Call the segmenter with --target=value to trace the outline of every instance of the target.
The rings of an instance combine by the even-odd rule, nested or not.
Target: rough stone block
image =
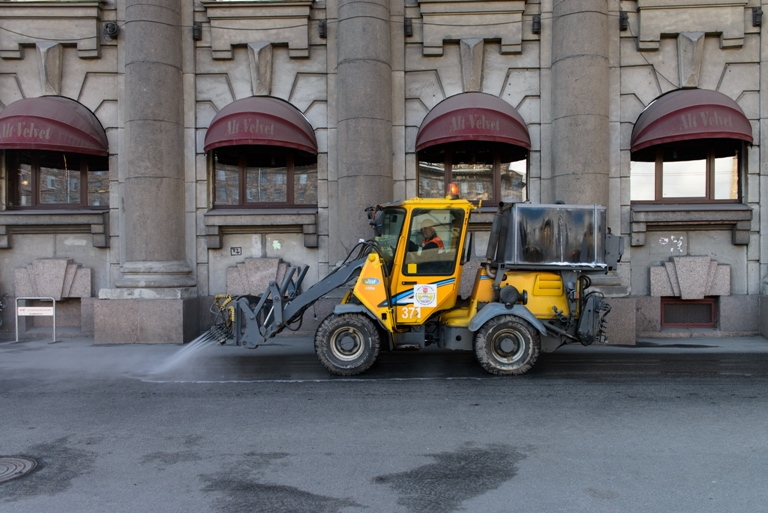
[[[244,269],[241,268],[241,273],[245,272],[244,280],[248,285],[249,289],[249,293],[260,293],[266,290],[270,281],[275,280],[282,268],[282,275],[284,275],[286,266],[279,258],[251,258],[244,261]]]
[[[66,268],[66,272],[64,278],[64,282],[62,288],[63,292],[62,293],[63,297],[72,297],[69,293],[72,287],[77,271],[78,265],[71,263],[69,263]]]
[[[638,296],[636,299],[636,333],[660,332],[660,320],[661,316],[660,303],[660,298],[647,296]]]
[[[662,296],[667,297],[676,295],[673,290],[668,271],[665,267],[655,267],[649,267],[651,296],[658,297]]]
[[[32,282],[26,268],[14,269],[15,287],[15,296],[20,297],[28,297],[36,295]]]
[[[139,300],[99,300],[94,303],[94,344],[130,344],[139,342],[138,322]]]
[[[607,343],[611,345],[636,345],[636,320],[637,298],[633,297],[626,297],[624,298],[611,298],[608,300],[611,307],[611,311],[606,317],[607,329],[606,327]]]
[[[77,268],[75,276],[72,285],[66,297],[80,298],[91,297],[92,270],[88,268]]]
[[[58,301],[62,299],[63,285],[67,267],[71,261],[62,259],[42,259],[34,261],[31,265],[33,274],[32,279],[36,289],[37,294],[40,296],[52,297]]]
[[[96,344],[117,344],[134,343],[157,344],[181,344],[192,340],[201,333],[198,326],[199,316],[198,308],[199,302],[197,297],[187,299],[151,300],[97,300],[94,305],[94,340]]]
[[[746,333],[753,332],[757,333],[760,329],[760,305],[759,296],[753,295],[735,295],[733,296],[724,296],[719,299],[719,325],[721,332],[733,332]]]
[[[675,266],[672,262],[664,262],[664,266],[668,275],[669,279],[673,292],[673,296],[680,296],[680,288],[677,274]]]
[[[702,299],[706,292],[706,278],[708,273],[710,262],[710,257],[675,257],[673,259],[675,266],[680,287],[680,295],[682,299]]]
[[[239,295],[247,293],[247,282],[244,281],[238,267],[229,267],[226,271],[226,288],[227,294],[235,295]]]
[[[712,283],[707,291],[707,295],[714,296],[729,296],[731,293],[731,265],[718,265]]]

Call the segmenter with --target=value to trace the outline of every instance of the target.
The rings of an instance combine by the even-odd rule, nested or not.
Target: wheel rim
[[[336,331],[333,335],[330,342],[330,348],[334,357],[343,361],[352,361],[360,357],[364,351],[365,347],[365,338],[361,331],[352,327],[345,327]]]
[[[506,329],[501,331],[494,337],[491,349],[494,358],[500,362],[509,363],[514,363],[521,359],[525,353],[526,349],[524,338],[518,331],[511,329]]]

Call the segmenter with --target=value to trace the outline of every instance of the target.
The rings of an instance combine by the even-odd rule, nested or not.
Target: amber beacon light
[[[459,194],[458,185],[455,183],[450,183],[448,186],[448,193],[446,197],[446,199],[459,199]]]

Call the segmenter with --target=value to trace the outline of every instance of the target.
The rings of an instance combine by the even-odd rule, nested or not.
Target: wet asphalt
[[[0,456],[30,456],[39,462],[33,473],[0,484],[0,512],[385,512],[511,512],[516,511],[623,512],[627,511],[724,512],[766,511],[768,501],[768,342],[763,338],[642,340],[634,347],[568,347],[541,356],[535,368],[523,377],[499,378],[483,373],[471,354],[433,349],[410,353],[383,353],[367,374],[353,378],[332,377],[315,358],[310,338],[284,338],[255,350],[210,345],[191,352],[188,346],[95,346],[89,339],[70,339],[51,345],[45,339],[0,344]]]

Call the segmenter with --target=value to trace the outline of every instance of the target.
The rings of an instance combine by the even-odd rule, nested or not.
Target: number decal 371
[[[401,318],[406,319],[417,318],[417,319],[421,318],[421,307],[417,306],[406,306],[402,307]]]

